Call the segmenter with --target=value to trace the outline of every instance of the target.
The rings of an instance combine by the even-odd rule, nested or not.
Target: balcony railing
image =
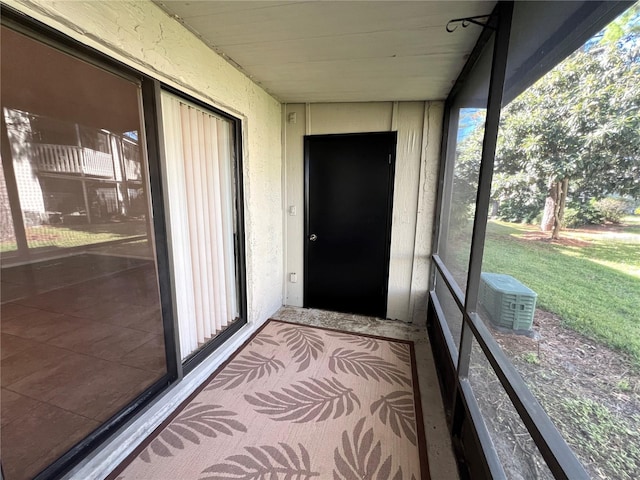
[[[76,146],[49,144],[34,144],[33,148],[36,153],[39,171],[50,173],[75,174],[94,177],[109,178],[114,178],[114,168],[112,155],[107,153],[97,151],[87,148]]]

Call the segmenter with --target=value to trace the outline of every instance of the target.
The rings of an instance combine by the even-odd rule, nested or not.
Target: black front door
[[[304,307],[382,317],[386,316],[395,152],[397,134],[393,132],[311,136],[305,136],[305,264]]]

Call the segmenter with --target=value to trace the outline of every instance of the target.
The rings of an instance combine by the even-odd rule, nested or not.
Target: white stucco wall
[[[281,198],[281,104],[209,48],[179,23],[149,1],[48,1],[10,0],[5,3],[124,63],[240,118],[243,123],[243,147],[247,265],[248,313],[250,322],[260,324],[282,305],[283,252]]]
[[[298,104],[285,105],[283,115],[283,145],[285,162],[283,175],[285,220],[285,305],[303,306],[304,252],[304,182],[303,135],[392,131],[398,131],[394,188],[392,230],[387,317],[406,321],[422,318],[426,315],[426,297],[428,286],[433,215],[435,207],[439,153],[443,108],[442,102],[377,102],[373,103]],[[297,273],[297,283],[292,283],[288,277],[292,273]],[[288,212],[291,207],[297,208],[295,217]],[[290,121],[291,113],[295,113],[296,123]]]

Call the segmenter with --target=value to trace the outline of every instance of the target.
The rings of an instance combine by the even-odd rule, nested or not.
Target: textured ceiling
[[[329,102],[445,99],[480,34],[481,28],[473,25],[448,34],[444,27],[450,19],[490,13],[496,2],[424,1],[310,1],[306,2],[228,1],[156,1],[156,3],[282,102]]]

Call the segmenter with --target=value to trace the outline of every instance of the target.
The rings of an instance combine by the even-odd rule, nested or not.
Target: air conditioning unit
[[[511,276],[503,274],[489,273],[482,273],[479,291],[479,302],[485,309],[492,323],[497,326],[513,330],[522,330],[529,331],[532,327],[537,294]]]

